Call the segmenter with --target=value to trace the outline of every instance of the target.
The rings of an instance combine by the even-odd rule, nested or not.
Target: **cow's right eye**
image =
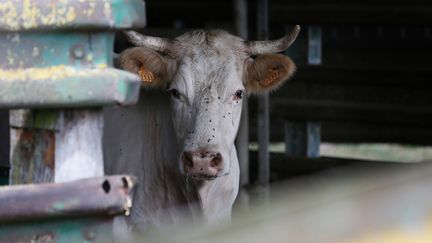
[[[169,89],[168,91],[171,96],[177,99],[181,98],[180,97],[180,94],[177,89]]]

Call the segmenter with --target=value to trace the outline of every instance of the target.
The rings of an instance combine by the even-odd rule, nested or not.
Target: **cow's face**
[[[274,42],[246,42],[239,38],[222,31],[197,31],[188,33],[179,37],[175,40],[169,40],[143,36],[134,32],[128,32],[127,36],[131,42],[140,47],[131,48],[123,52],[120,57],[123,68],[139,74],[143,82],[143,87],[157,87],[165,89],[171,94],[173,119],[177,138],[183,145],[183,151],[179,160],[181,172],[188,176],[198,179],[211,179],[228,174],[231,167],[230,157],[234,148],[234,141],[239,125],[243,100],[247,93],[254,93],[267,92],[278,87],[291,76],[295,69],[295,65],[289,57],[271,53],[285,50],[294,40],[300,28],[296,28],[291,35]]]

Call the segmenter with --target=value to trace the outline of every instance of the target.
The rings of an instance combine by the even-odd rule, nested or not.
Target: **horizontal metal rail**
[[[115,176],[107,176],[98,178],[84,179],[65,183],[20,185],[0,187],[0,224],[17,221],[54,218],[63,217],[102,215],[110,216],[121,214],[128,214],[132,205],[131,192],[136,178],[126,175],[117,175]]]

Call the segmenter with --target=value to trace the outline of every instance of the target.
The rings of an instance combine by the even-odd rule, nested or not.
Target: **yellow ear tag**
[[[269,69],[268,74],[268,78],[263,81],[264,82],[264,86],[268,86],[269,85],[279,78],[279,73],[277,69],[275,68],[271,69]]]
[[[145,70],[144,66],[141,66],[140,71],[139,69],[139,73],[138,71],[140,77],[143,82],[148,82],[150,83],[154,81],[155,79],[154,74],[152,72]]]

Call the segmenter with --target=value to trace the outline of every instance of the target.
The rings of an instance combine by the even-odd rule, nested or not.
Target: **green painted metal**
[[[143,27],[145,24],[145,8],[143,0],[96,0],[78,1],[74,0],[52,1],[10,0],[0,0],[0,32],[9,31],[29,31],[77,29],[110,29],[133,28]]]
[[[55,164],[55,151],[59,132],[56,127],[58,115],[62,108],[77,107],[92,107],[108,105],[131,105],[137,101],[140,87],[140,81],[137,75],[113,68],[113,47],[115,30],[145,27],[145,6],[143,0],[61,0],[57,1],[35,0],[0,0],[0,108],[16,109],[21,108],[37,108],[37,110],[26,110],[28,115],[21,115],[19,110],[11,111],[11,164],[23,170],[19,171],[11,170],[10,178],[26,177],[18,180],[22,182],[38,182],[32,177],[34,171],[39,171],[44,168],[53,169]],[[110,242],[112,238],[112,216],[128,213],[132,202],[128,195],[133,184],[131,178],[123,176],[114,181],[107,177],[97,179],[88,185],[82,181],[70,186],[58,184],[36,185],[0,188],[0,242]],[[49,177],[54,173],[49,172],[40,173]],[[41,181],[52,181],[43,177]],[[103,187],[107,182],[109,187]]]
[[[137,102],[140,84],[138,76],[112,68],[114,35],[113,29],[131,28],[144,26],[145,22],[144,2],[140,0],[100,0],[78,1],[67,0],[61,1],[41,1],[0,0],[0,57],[0,108],[67,107],[82,107],[112,105],[129,105]]]
[[[92,218],[77,218],[65,219],[45,220],[21,222],[4,224],[0,224],[0,242],[55,242],[59,243],[82,242],[99,242],[103,243],[108,242],[112,242],[112,221],[107,217],[94,217]]]
[[[77,68],[94,68],[112,66],[112,53],[114,37],[114,33],[108,32],[98,32],[94,33],[90,32],[78,32],[50,32],[46,33],[34,32],[26,32],[22,33],[19,32],[15,33],[0,33],[0,56],[4,58],[0,58],[0,72],[13,71],[19,72],[27,68],[33,68],[44,67],[54,65],[64,65],[73,66]],[[9,76],[14,74],[10,72]],[[7,80],[6,77],[1,79]]]
[[[127,175],[119,175],[85,179],[64,183],[32,185],[21,185],[0,187],[0,242],[112,242],[112,216],[121,215],[129,212],[132,200],[132,192],[135,182],[135,178]]]
[[[36,69],[26,69],[22,71],[17,76],[17,73],[12,74],[13,79],[5,82],[0,82],[0,107],[11,108],[19,108],[44,107],[48,108],[71,107],[85,107],[109,105],[129,105],[133,104],[137,101],[139,93],[140,83],[136,76],[130,73],[112,68],[90,69],[77,69],[65,66]],[[58,75],[60,78],[54,80],[53,75]],[[0,80],[3,79],[0,70]],[[40,77],[39,80],[31,77]]]

